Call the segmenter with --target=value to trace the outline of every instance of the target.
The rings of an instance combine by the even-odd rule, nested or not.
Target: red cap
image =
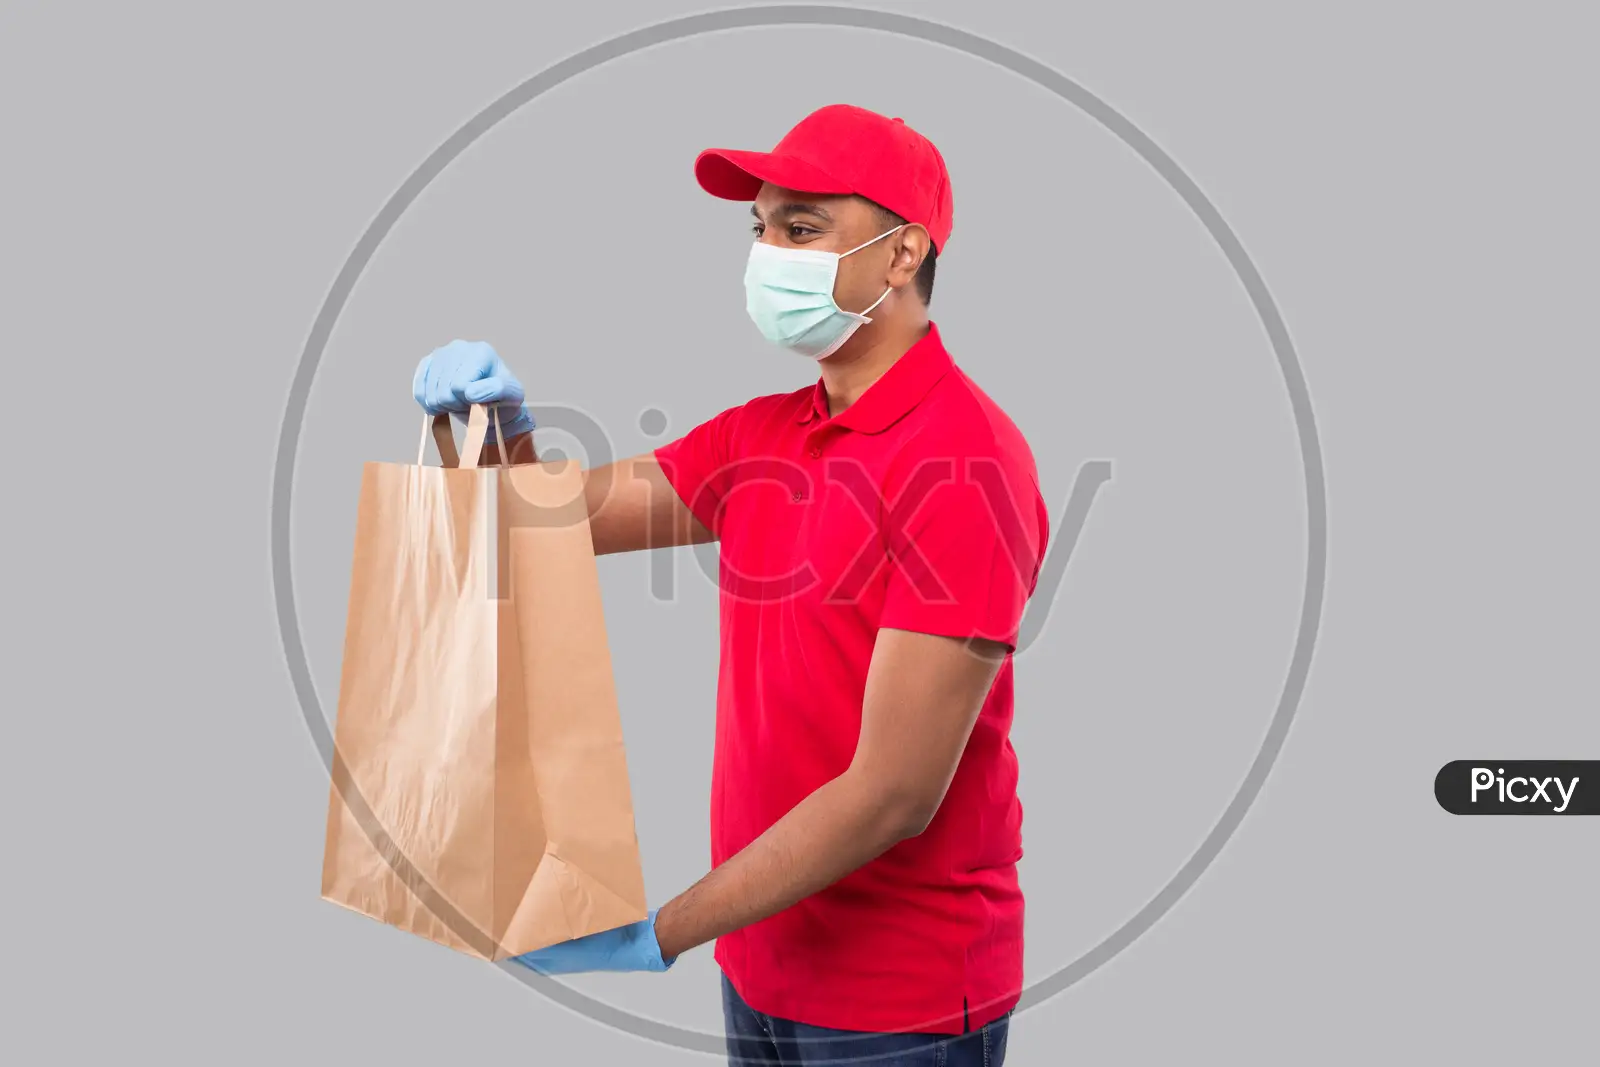
[[[953,203],[948,173],[940,153],[930,141],[904,123],[855,106],[839,104],[822,107],[799,122],[770,153],[708,148],[695,161],[695,177],[706,191],[723,199],[753,201],[764,182],[806,193],[825,195],[859,195],[928,230],[934,249],[941,252],[952,227]]]

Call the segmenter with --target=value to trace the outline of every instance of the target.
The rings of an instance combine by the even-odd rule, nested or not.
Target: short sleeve
[[[734,434],[743,406],[726,410],[692,429],[685,435],[654,450],[654,454],[667,479],[680,498],[702,524],[720,537],[722,505],[729,492],[733,461],[735,457]]]
[[[885,504],[884,528],[889,570],[880,627],[961,638],[981,638],[999,642],[1014,650],[1027,599],[1035,586],[1048,535],[1046,510],[1033,477],[992,456],[965,456],[952,459],[925,460],[892,491]]]

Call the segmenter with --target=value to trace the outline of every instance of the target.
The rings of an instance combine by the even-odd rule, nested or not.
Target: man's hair
[[[935,279],[937,252],[931,244],[919,267],[917,274],[914,280],[916,289],[925,306],[930,303]],[[867,201],[874,208],[884,231],[906,224],[906,219],[872,201]]]

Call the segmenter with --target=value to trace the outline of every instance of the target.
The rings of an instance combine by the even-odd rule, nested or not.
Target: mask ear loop
[[[870,245],[904,228],[910,223],[906,223],[895,227],[845,253],[839,254],[841,258]],[[867,308],[857,313],[850,313],[861,316],[863,322],[868,322],[867,315],[883,302],[893,290],[891,286],[876,300]]]
[[[886,299],[890,292],[893,292],[893,287],[890,287],[871,305],[858,314],[864,318],[880,304]]]
[[[880,240],[902,229],[910,223],[906,223],[897,226],[844,253],[839,254],[840,258],[847,256]]]

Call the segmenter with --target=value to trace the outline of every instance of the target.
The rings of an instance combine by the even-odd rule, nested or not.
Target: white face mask
[[[860,326],[871,321],[867,316],[893,289],[887,289],[873,304],[858,314],[840,309],[833,296],[839,260],[904,228],[898,226],[844,253],[776,246],[757,241],[752,246],[745,276],[748,314],[770,342],[810,358],[822,359],[838,350]]]

